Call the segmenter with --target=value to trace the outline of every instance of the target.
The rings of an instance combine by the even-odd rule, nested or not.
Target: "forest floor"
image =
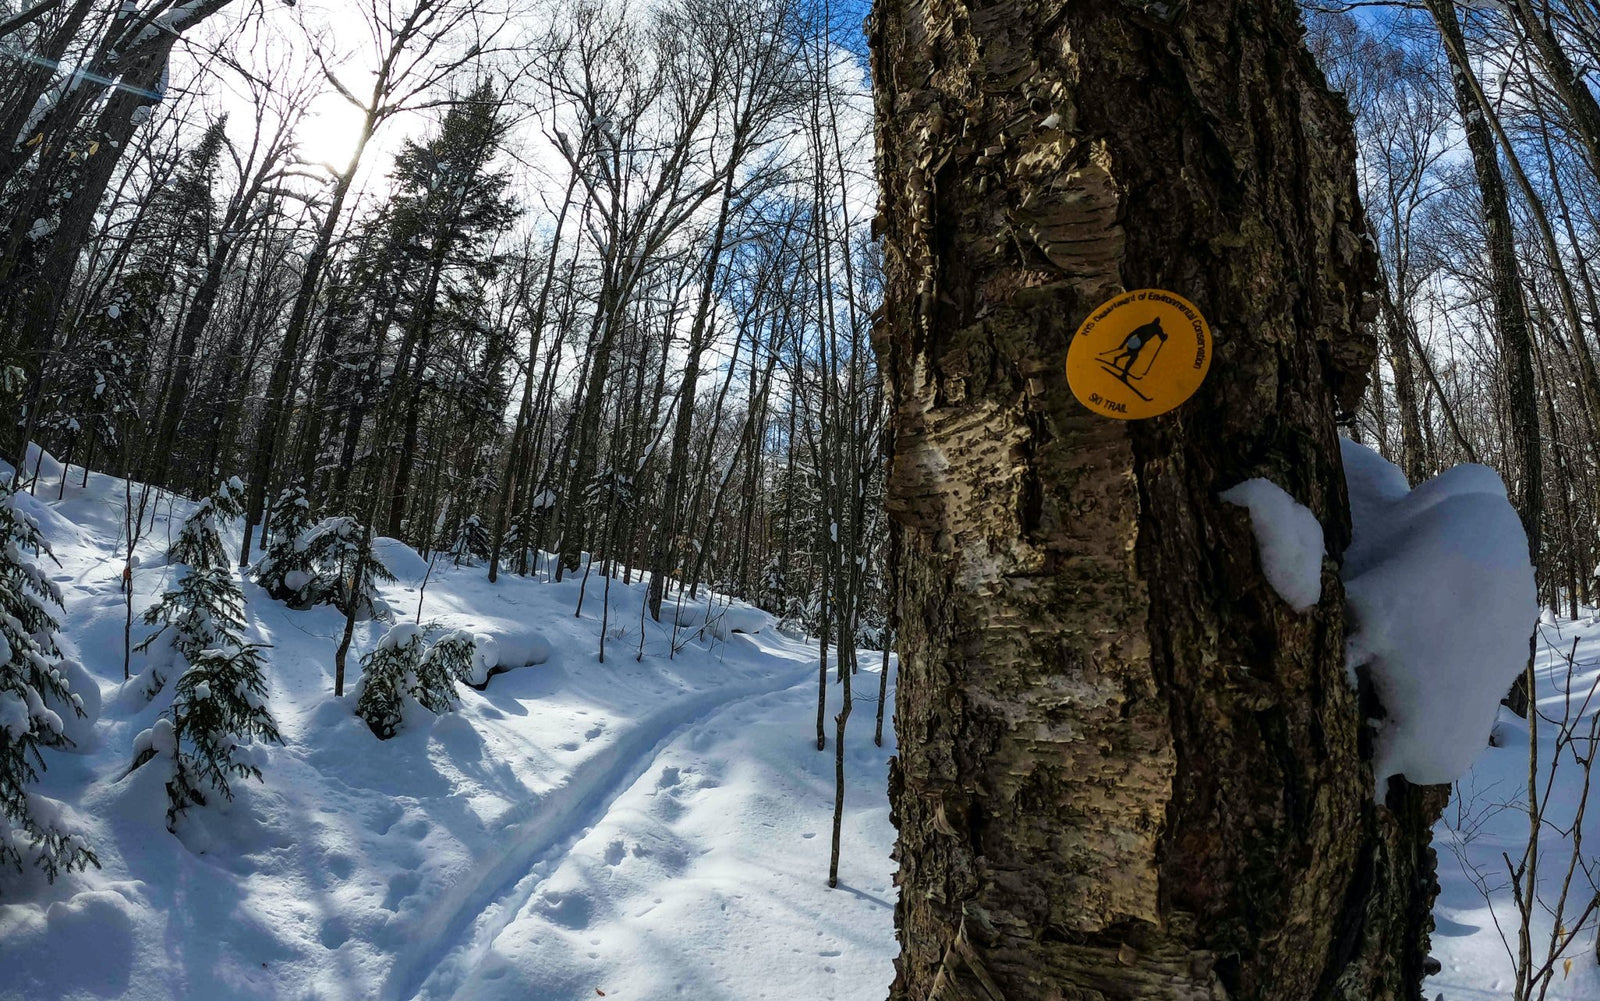
[[[74,474],[59,501],[60,471],[47,460],[36,498],[24,504],[40,522],[60,566],[44,561],[66,599],[61,645],[99,687],[98,722],[75,728],[76,749],[51,753],[39,791],[60,800],[104,866],[54,883],[24,882],[0,909],[0,1000],[21,999],[457,999],[878,1001],[892,978],[893,836],[884,789],[894,735],[873,746],[879,657],[866,656],[849,731],[841,887],[826,888],[833,793],[833,753],[815,751],[817,646],[785,635],[765,613],[719,599],[678,613],[683,629],[641,618],[642,587],[591,576],[577,617],[581,578],[557,584],[507,575],[491,586],[481,568],[428,564],[396,542],[382,552],[401,580],[383,589],[399,620],[432,622],[493,637],[508,668],[479,691],[463,687],[458,712],[409,722],[396,738],[380,742],[333,692],[333,657],[344,619],[330,608],[292,611],[245,582],[251,640],[270,644],[270,704],[286,743],[257,751],[265,783],[239,782],[236,800],[190,810],[175,836],[166,830],[164,789],[129,766],[134,739],[164,704],[142,696],[144,657],[132,655],[132,682],[123,682],[125,484],[108,476]],[[1527,724],[1502,711],[1495,741],[1463,780],[1436,831],[1441,884],[1433,952],[1444,968],[1425,984],[1425,997],[1469,1001],[1509,997],[1517,913],[1502,853],[1517,861],[1527,840],[1528,816],[1513,804],[1527,787]],[[1572,751],[1585,753],[1600,697],[1584,701],[1600,677],[1600,615],[1542,622],[1539,676],[1541,790],[1562,731],[1551,719],[1579,721],[1559,760],[1543,839],[1541,899],[1553,905],[1571,853],[1567,829],[1587,780]],[[163,495],[140,547],[133,599],[135,644],[149,631],[137,618],[173,581],[163,551],[191,505]],[[1553,964],[1552,1001],[1600,998],[1593,918]],[[367,622],[355,634],[350,679],[386,627]],[[1530,924],[1540,963],[1559,923],[1540,908]],[[1568,894],[1568,922],[1596,892],[1580,869]],[[1600,844],[1599,812],[1583,823],[1589,857]],[[829,735],[840,693],[830,677]],[[598,660],[604,607],[606,658]]]
[[[1546,615],[1539,625],[1535,670],[1538,712],[1534,717],[1538,802],[1546,803],[1537,854],[1539,894],[1528,923],[1534,968],[1548,966],[1552,974],[1545,997],[1553,1001],[1592,1001],[1600,996],[1600,943],[1597,939],[1597,914],[1591,913],[1580,928],[1575,921],[1600,890],[1600,794],[1592,798],[1580,824],[1574,823],[1592,780],[1578,759],[1591,757],[1600,717],[1600,615],[1591,609],[1575,620]],[[1501,707],[1493,739],[1452,791],[1452,798],[1435,830],[1440,894],[1435,904],[1432,955],[1442,963],[1441,973],[1425,981],[1424,997],[1451,1001],[1499,1001],[1512,996],[1521,921],[1509,872],[1522,863],[1531,828],[1527,808],[1530,758],[1529,723]],[[1582,860],[1568,881],[1576,845]],[[1566,888],[1562,920],[1553,913]],[[1554,954],[1551,946],[1559,934],[1561,946]]]
[[[893,973],[891,829],[885,792],[892,733],[873,746],[879,656],[855,676],[858,699],[847,737],[847,793],[839,889],[826,888],[834,791],[833,720],[841,694],[830,678],[829,750],[816,751],[817,646],[784,635],[764,612],[717,600],[707,629],[673,628],[646,619],[640,658],[642,587],[611,583],[604,663],[598,659],[605,580],[593,574],[576,618],[581,578],[556,584],[506,575],[491,586],[482,568],[436,564],[422,594],[422,621],[496,637],[501,661],[543,660],[493,676],[481,692],[462,686],[459,711],[409,724],[393,739],[380,742],[333,691],[333,660],[344,617],[328,607],[295,612],[245,583],[251,640],[268,644],[270,703],[285,742],[257,752],[265,782],[237,781],[235,801],[193,809],[168,834],[162,785],[128,770],[134,738],[159,712],[141,693],[142,655],[132,655],[133,682],[123,683],[125,492],[123,481],[93,474],[85,491],[76,470],[58,502],[59,473],[47,459],[32,511],[61,565],[43,561],[66,599],[62,647],[98,684],[102,710],[71,752],[49,752],[39,791],[59,800],[101,859],[102,869],[24,886],[0,907],[0,998],[11,999],[515,999],[519,1001],[881,998]],[[137,618],[172,582],[163,554],[190,504],[163,496],[134,574],[134,643],[151,630]],[[414,618],[427,564],[396,542],[382,549],[401,581],[382,590],[402,622]],[[385,627],[359,625],[350,663],[350,681]],[[679,619],[705,624],[705,593]]]

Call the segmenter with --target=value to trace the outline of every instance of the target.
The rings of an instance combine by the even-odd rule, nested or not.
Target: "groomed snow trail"
[[[383,998],[400,1001],[419,996],[437,970],[445,980],[485,949],[513,919],[560,859],[637,779],[648,771],[666,745],[684,729],[739,702],[799,685],[813,677],[814,668],[806,667],[772,680],[721,687],[678,700],[646,716],[605,748],[578,766],[563,784],[523,806],[500,834],[496,847],[431,905],[413,932],[418,948],[400,953],[383,990]]]
[[[488,912],[422,983],[417,997],[431,1001],[568,1001],[596,997],[650,1001],[679,997],[705,1001],[860,1001],[886,992],[896,950],[889,929],[895,892],[887,856],[891,839],[883,790],[886,753],[871,742],[877,671],[863,670],[856,679],[864,697],[846,740],[847,790],[839,889],[826,889],[834,748],[819,753],[805,726],[815,714],[814,674],[785,689],[756,693],[716,706],[651,749],[598,807],[593,823],[537,861],[527,878]],[[837,704],[838,688],[830,682],[830,701]]]

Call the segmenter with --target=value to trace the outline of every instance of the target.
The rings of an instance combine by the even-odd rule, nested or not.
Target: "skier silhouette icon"
[[[1160,318],[1158,317],[1135,329],[1124,338],[1118,347],[1099,355],[1099,362],[1105,370],[1141,398],[1148,402],[1151,398],[1141,392],[1132,384],[1148,375],[1169,335],[1162,328]],[[1146,354],[1146,349],[1155,341],[1155,348]],[[1141,356],[1145,361],[1140,364]]]

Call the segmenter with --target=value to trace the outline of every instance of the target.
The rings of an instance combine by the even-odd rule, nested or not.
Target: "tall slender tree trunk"
[[[1428,477],[1417,399],[1416,382],[1409,343],[1415,334],[1410,316],[1396,304],[1387,283],[1380,274],[1380,300],[1386,323],[1388,353],[1396,389],[1396,402],[1401,424],[1400,465],[1411,484],[1416,485]]]
[[[241,567],[248,565],[256,528],[263,523],[267,504],[268,480],[272,475],[279,447],[287,437],[291,412],[289,396],[291,377],[299,362],[301,340],[307,330],[316,294],[339,221],[363,153],[376,127],[376,115],[369,111],[365,118],[350,164],[337,178],[313,246],[307,257],[292,306],[285,333],[269,379],[257,440],[251,463],[244,529],[239,561]]]
[[[1539,421],[1532,358],[1532,340],[1522,295],[1521,277],[1507,193],[1497,156],[1495,135],[1478,100],[1471,68],[1464,58],[1466,48],[1453,0],[1425,0],[1443,39],[1452,70],[1453,90],[1470,151],[1480,195],[1486,237],[1501,369],[1506,391],[1511,440],[1507,453],[1517,455],[1518,471],[1511,497],[1521,519],[1539,585],[1546,583],[1541,548],[1543,477]],[[1506,703],[1520,716],[1529,716],[1530,684],[1527,673],[1513,686]],[[1529,633],[1529,673],[1536,650],[1536,636]],[[1581,328],[1575,327],[1575,336],[1582,338]]]
[[[1512,499],[1521,518],[1535,566],[1539,567],[1543,482],[1536,389],[1534,380],[1532,338],[1522,297],[1521,274],[1507,192],[1497,156],[1496,139],[1474,92],[1470,68],[1461,57],[1466,50],[1453,0],[1425,0],[1443,38],[1451,63],[1454,95],[1470,151],[1479,188],[1486,235],[1502,376],[1505,381],[1510,422],[1511,447],[1519,466]]]
[[[1217,495],[1248,477],[1268,476],[1318,515],[1335,562],[1350,537],[1334,418],[1353,409],[1376,352],[1366,305],[1376,266],[1362,239],[1350,118],[1310,59],[1292,5],[1224,0],[1142,9],[1102,0],[1003,2],[973,8],[955,0],[880,0],[871,19],[888,300],[875,339],[889,383],[895,441],[887,488],[896,541],[894,581],[902,660],[896,714],[900,756],[890,774],[900,862],[896,1001],[1415,998],[1424,962],[1433,884],[1429,826],[1443,800],[1397,783],[1375,804],[1363,722],[1375,709],[1344,681],[1344,600],[1332,560],[1324,566],[1322,601],[1303,615],[1290,610],[1263,579],[1248,518]],[[1215,360],[1199,393],[1172,414],[1133,424],[1100,419],[1076,402],[1064,380],[1064,357],[1078,323],[1114,293],[1141,286],[1171,289],[1200,305],[1216,335]]]
[[[734,190],[735,169],[731,165],[727,170],[723,182],[716,225],[710,248],[707,253],[701,290],[689,337],[679,392],[680,402],[675,421],[668,468],[662,492],[662,515],[653,538],[649,563],[650,578],[647,598],[651,617],[658,621],[666,577],[676,554],[683,481],[686,474],[701,354],[709,344],[708,325],[716,279],[721,264]]]

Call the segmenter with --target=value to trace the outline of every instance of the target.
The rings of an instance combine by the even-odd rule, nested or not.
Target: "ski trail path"
[[[418,999],[436,971],[443,969],[458,951],[470,956],[481,953],[517,915],[565,852],[605,815],[614,801],[649,769],[658,755],[682,730],[740,702],[788,690],[814,677],[816,665],[808,665],[757,681],[721,686],[674,701],[650,714],[575,769],[564,784],[519,807],[499,835],[497,850],[481,859],[442,894],[414,926],[410,936],[417,946],[399,954],[379,996],[387,1001]],[[454,964],[456,980],[470,972],[471,958]]]

